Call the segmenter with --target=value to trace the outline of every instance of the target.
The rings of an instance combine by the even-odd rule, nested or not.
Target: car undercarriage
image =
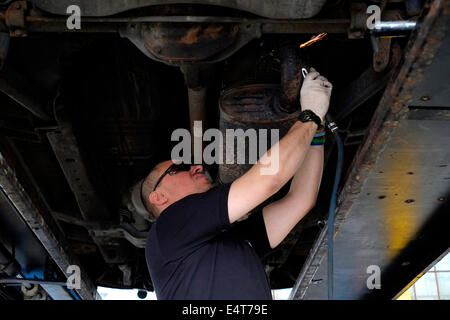
[[[326,76],[333,85],[330,113],[339,126],[345,153],[343,171],[346,178],[355,166],[355,156],[369,133],[374,116],[387,86],[395,77],[404,60],[412,27],[400,26],[387,37],[367,29],[367,6],[380,6],[382,20],[416,23],[423,13],[421,1],[385,1],[359,2],[343,0],[299,1],[237,1],[209,0],[164,2],[151,0],[117,1],[29,0],[31,1],[0,1],[0,156],[2,168],[0,210],[0,241],[5,257],[14,254],[17,265],[3,276],[39,279],[41,288],[50,288],[52,282],[66,282],[68,265],[78,265],[81,269],[82,289],[55,293],[57,297],[92,299],[96,297],[95,287],[134,288],[153,291],[152,281],[147,270],[144,251],[146,236],[154,220],[143,207],[139,197],[141,181],[156,164],[171,157],[171,150],[177,142],[172,140],[171,133],[179,127],[192,131],[194,121],[202,121],[203,129],[279,129],[282,137],[294,122],[300,109],[299,92],[302,83],[301,68],[313,67]],[[330,137],[326,143],[324,172],[316,206],[263,261],[272,289],[293,287],[327,221],[337,155],[334,140]],[[251,165],[225,164],[207,165],[208,172],[215,183],[229,183],[243,174]],[[80,28],[69,29],[67,8],[74,4],[81,8]],[[31,289],[6,286],[1,289],[3,298],[18,298]],[[289,190],[287,185],[265,204],[283,196]],[[320,33],[327,33],[322,39],[299,48]]]

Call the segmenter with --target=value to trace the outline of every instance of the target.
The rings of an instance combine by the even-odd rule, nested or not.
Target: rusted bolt
[[[419,99],[423,101],[427,101],[431,100],[431,97],[426,95],[424,96],[423,96]]]

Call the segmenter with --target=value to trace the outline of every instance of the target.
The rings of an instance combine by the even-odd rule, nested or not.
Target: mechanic
[[[270,286],[261,259],[274,248],[281,243],[293,228],[315,205],[323,170],[324,144],[323,122],[328,110],[332,84],[312,68],[303,83],[300,93],[301,114],[286,135],[278,142],[279,168],[275,174],[262,176],[260,168],[269,167],[273,146],[243,175],[230,184],[221,185],[213,187],[200,165],[175,164],[170,160],[157,164],[143,182],[141,195],[146,208],[157,218],[148,235],[146,247],[146,260],[157,298],[162,299],[224,300],[243,299],[263,300],[272,298]],[[238,221],[279,190],[293,177],[287,196],[253,212],[246,220]]]

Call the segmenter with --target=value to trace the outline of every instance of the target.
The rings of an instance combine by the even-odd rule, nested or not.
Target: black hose
[[[333,253],[334,247],[333,243],[334,229],[334,217],[336,209],[337,201],[337,197],[338,189],[342,173],[343,162],[344,154],[343,144],[341,139],[337,131],[338,130],[337,126],[328,114],[326,118],[327,125],[334,137],[337,145],[338,155],[336,170],[333,188],[329,207],[328,230],[328,295],[328,299],[331,300],[333,299],[334,280],[333,271],[334,266],[333,259]]]

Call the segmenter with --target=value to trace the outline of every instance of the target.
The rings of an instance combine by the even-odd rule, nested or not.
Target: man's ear
[[[158,191],[152,191],[149,196],[149,199],[152,204],[156,206],[160,206],[165,204],[168,200],[163,193],[162,193]]]

